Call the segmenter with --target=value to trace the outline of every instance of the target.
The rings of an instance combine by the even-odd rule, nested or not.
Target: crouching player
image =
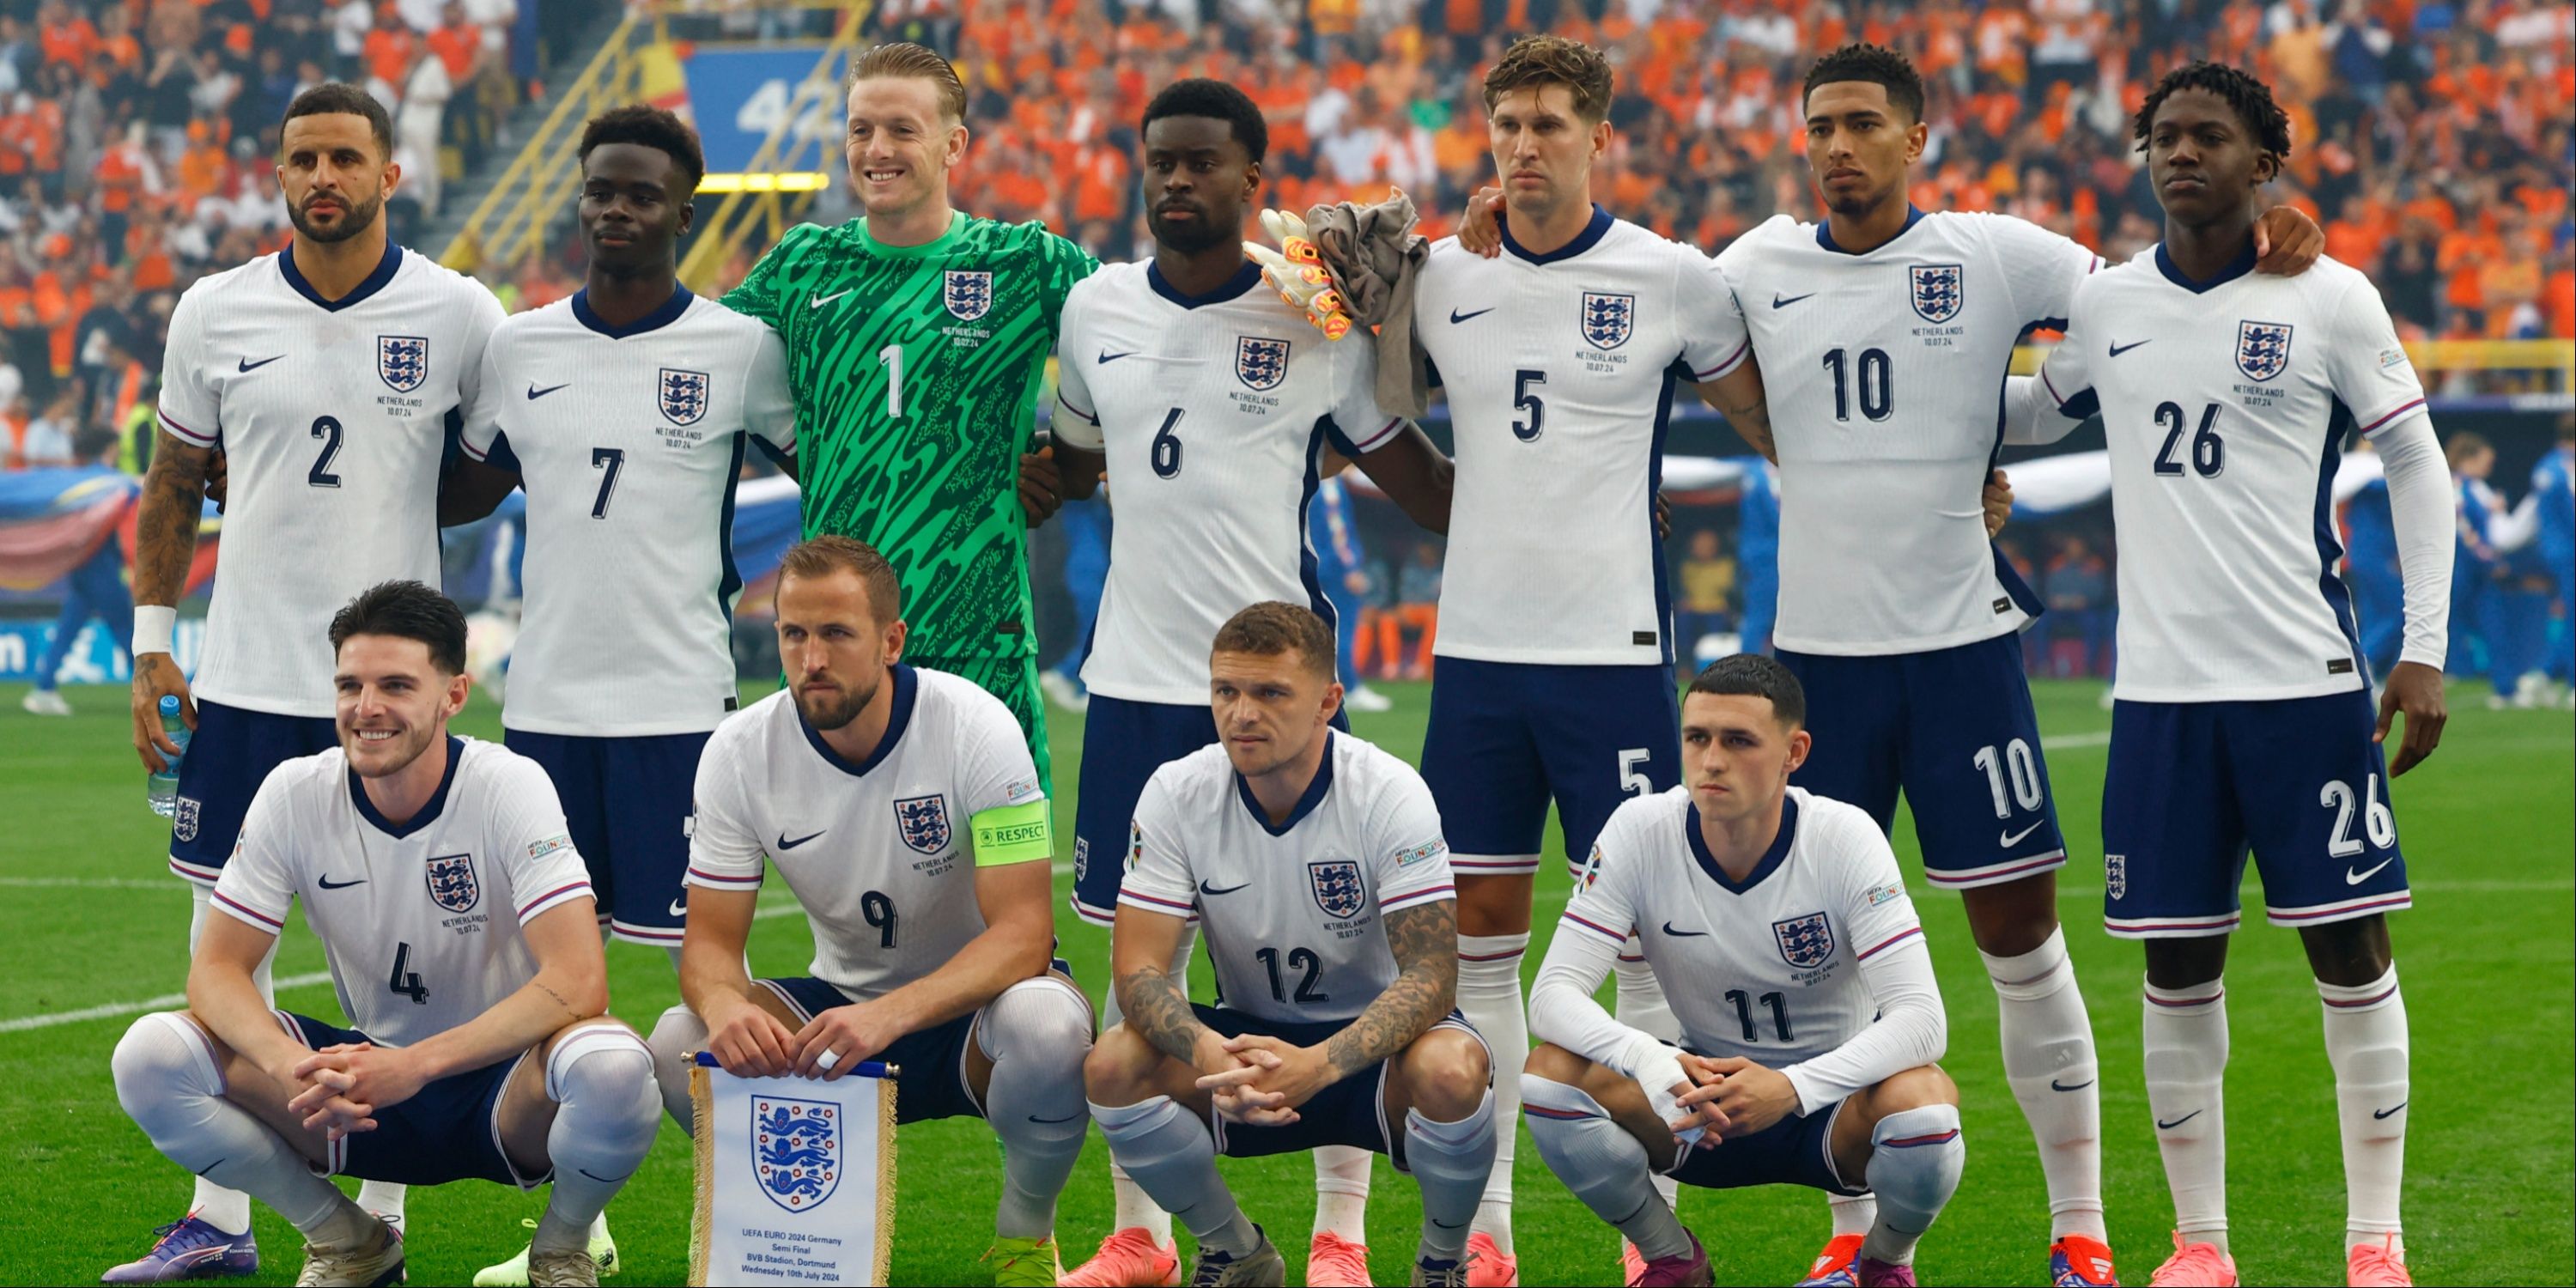
[[[1411,1283],[1463,1284],[1465,1239],[1495,1153],[1490,1057],[1482,1040],[1454,1011],[1457,962],[1454,889],[1438,815],[1424,782],[1408,764],[1329,725],[1341,705],[1332,628],[1309,609],[1274,601],[1249,605],[1222,625],[1212,646],[1210,695],[1219,743],[1161,766],[1137,802],[1113,935],[1113,972],[1123,1015],[1084,1062],[1084,1085],[1115,1162],[1200,1242],[1195,1285],[1280,1285],[1285,1260],[1228,1192],[1214,1161],[1346,1145],[1384,1153],[1421,1184],[1424,1220]],[[1222,1007],[1193,1006],[1173,966],[1184,927],[1198,921],[1215,969]]]
[[[1946,1048],[1946,1019],[1918,921],[1885,838],[1865,811],[1785,785],[1810,749],[1800,682],[1776,660],[1741,654],[1714,663],[1694,680],[1682,704],[1683,786],[1621,805],[1600,834],[1531,993],[1534,1049],[1521,1082],[1525,1120],[1548,1167],[1594,1212],[1621,1230],[1646,1258],[1644,1285],[1709,1285],[1708,1255],[1653,1190],[1652,1173],[1711,1189],[1788,1182],[1847,1196],[1875,1190],[1879,1213],[1856,1259],[1814,1283],[1913,1285],[1912,1249],[1956,1189],[1964,1157],[1955,1085],[1934,1063]],[[1684,1050],[1617,1022],[1593,998],[1625,942],[1637,942],[1682,1025]]]
[[[1050,959],[1052,838],[1047,801],[1018,723],[1002,702],[968,680],[900,663],[907,632],[896,573],[877,550],[849,537],[825,536],[791,547],[780,567],[776,626],[788,688],[727,719],[708,740],[697,770],[679,1006],[665,1012],[649,1039],[665,1105],[685,1130],[692,1125],[685,1057],[706,1049],[735,1075],[837,1078],[862,1059],[898,1064],[897,1123],[962,1116],[985,1117],[1005,1147],[1004,1187],[996,1219],[997,1284],[1053,1284],[1059,1269],[1053,1233],[1056,1203],[1079,1153],[1087,1121],[1079,1074],[1093,1034],[1089,1003]],[[816,953],[808,977],[751,979],[744,958],[765,858],[773,860],[810,922]]]
[[[186,1169],[260,1198],[307,1238],[303,1285],[380,1285],[403,1279],[401,1234],[341,1194],[331,1175],[426,1186],[474,1177],[529,1188],[554,1180],[528,1268],[533,1284],[596,1284],[587,1230],[649,1150],[658,1127],[649,1053],[635,1033],[604,1015],[609,997],[592,892],[551,783],[538,765],[497,745],[450,736],[447,725],[467,700],[465,620],[454,604],[418,582],[392,581],[363,592],[332,620],[339,749],[284,762],[261,784],[213,897],[215,909],[190,968],[187,1011],[147,1014],[132,1026],[112,1056],[118,1099],[159,1151]],[[298,898],[324,949],[350,1028],[268,1009],[252,979]]]

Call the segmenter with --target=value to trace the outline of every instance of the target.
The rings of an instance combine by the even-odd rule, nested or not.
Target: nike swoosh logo
[[[349,881],[334,882],[325,875],[318,879],[318,883],[322,889],[339,889],[365,883],[367,879],[363,878]]]
[[[2115,344],[2111,346],[2107,356],[2116,357],[2130,350],[2152,342],[2151,340],[2139,341],[2124,345]]]
[[[2158,1130],[2168,1130],[2178,1127],[2196,1117],[2203,1111],[2194,1111],[2172,1121],[2158,1120],[2157,1125]]]
[[[2011,847],[2030,835],[2044,825],[2045,820],[2034,823],[2019,832],[2002,834],[1999,840],[1999,847]]]
[[[809,309],[818,309],[851,293],[856,288],[848,288],[828,296],[819,296],[811,298],[809,302]]]
[[[687,911],[685,900],[673,900],[668,907],[668,915],[684,917]]]
[[[1239,883],[1235,885],[1224,887],[1215,887],[1203,880],[1198,887],[1201,894],[1210,896],[1221,895],[1235,892],[1247,887],[1248,883]]]
[[[277,355],[254,362],[246,358],[239,359],[237,369],[239,373],[247,373],[279,360],[286,355]]]
[[[1493,306],[1471,312],[1462,313],[1453,306],[1450,318],[1451,324],[1459,324],[1472,319],[1494,311]]]
[[[1704,937],[1710,932],[1698,931],[1688,931],[1676,930],[1667,919],[1662,928],[1664,933],[1669,936],[1678,937]]]
[[[1794,297],[1784,297],[1775,292],[1775,297],[1771,306],[1776,310],[1812,297],[1813,292]]]
[[[1059,1124],[1072,1121],[1087,1116],[1087,1111],[1056,1118],[1048,1118],[1031,1115],[1027,1116],[1029,1122],[1042,1124]]]
[[[2060,1092],[2074,1092],[2094,1085],[2095,1080],[2091,1080],[2070,1086],[2062,1084],[2052,1078],[2050,1085],[2052,1090]]]
[[[824,834],[823,830],[794,840],[787,839],[782,831],[776,844],[779,850],[790,850],[811,841]]]
[[[2408,1102],[2401,1101],[2398,1105],[2385,1110],[2375,1111],[2373,1116],[2375,1120],[2383,1120],[2405,1109]]]
[[[2356,874],[2348,866],[2345,878],[2348,886],[2358,886],[2394,862],[2396,856],[2392,857],[2365,871]]]
[[[1102,365],[1134,355],[1134,351],[1127,351],[1113,354],[1104,351],[1096,358],[1096,365]]]
[[[535,386],[532,382],[526,394],[527,400],[534,400],[568,387],[568,383],[548,387],[541,389]]]

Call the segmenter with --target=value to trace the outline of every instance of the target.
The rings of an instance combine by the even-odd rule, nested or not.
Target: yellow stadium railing
[[[799,129],[810,108],[825,104],[836,121],[840,88],[834,72],[857,45],[867,10],[866,4],[800,3],[787,6],[829,8],[845,13],[830,40],[818,50],[813,67],[791,93],[789,101],[750,162],[737,174],[716,177],[719,185],[700,191],[722,191],[724,199],[697,225],[690,248],[679,266],[679,279],[694,292],[707,293],[724,285],[716,280],[742,245],[755,237],[773,243],[814,204],[815,193],[832,183],[842,159],[827,145],[838,129],[818,138]]]
[[[2528,340],[2468,340],[2411,341],[2404,346],[2418,372],[2428,376],[2451,373],[2519,373],[2555,381],[2552,391],[2562,393],[2576,391],[2576,341],[2556,339]],[[2025,376],[2036,372],[2050,345],[2025,345],[2016,350],[2010,371]]]
[[[639,43],[652,32],[630,9],[601,49],[556,101],[551,110],[439,257],[443,264],[466,273],[488,265],[513,263],[540,244],[544,228],[573,190],[580,130],[584,121],[606,108],[638,101]]]

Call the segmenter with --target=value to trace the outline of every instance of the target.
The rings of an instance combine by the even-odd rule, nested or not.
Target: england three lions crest
[[[378,340],[379,374],[384,383],[397,393],[410,393],[420,388],[427,378],[427,338],[412,336],[380,336]]]
[[[2235,360],[2241,372],[2255,381],[2269,381],[2286,369],[2293,331],[2292,325],[2241,320]]]
[[[441,908],[454,913],[470,912],[479,902],[481,890],[471,854],[437,856],[428,860],[425,869],[427,889],[434,902]]]
[[[1613,350],[1625,344],[1633,334],[1636,297],[1632,294],[1585,292],[1582,299],[1581,334],[1586,343],[1599,350]]]
[[[991,310],[994,297],[994,273],[987,271],[946,270],[944,276],[943,302],[947,311],[960,321],[974,321],[982,318]]]
[[[1827,913],[1819,912],[1773,922],[1772,926],[1780,953],[1786,963],[1795,968],[1810,969],[1826,964],[1834,955],[1835,943]]]
[[[1358,863],[1348,860],[1331,860],[1308,863],[1312,892],[1319,907],[1330,919],[1345,920],[1356,917],[1364,910],[1366,895]]]
[[[710,379],[707,373],[662,367],[658,373],[657,385],[659,410],[674,426],[684,426],[697,422],[706,414],[710,399]]]
[[[190,842],[197,838],[200,828],[201,804],[196,798],[178,797],[175,803],[173,834],[175,840],[182,843]]]
[[[1246,386],[1255,391],[1266,391],[1278,386],[1286,377],[1291,346],[1290,341],[1255,337],[1238,337],[1237,375]]]
[[[790,1213],[808,1211],[826,1200],[836,1189],[843,1167],[844,1137],[840,1104],[769,1096],[753,1096],[752,1148],[754,1168],[764,1195]]]
[[[1916,265],[1909,268],[1911,305],[1920,317],[1931,323],[1944,323],[1958,315],[1963,303],[1963,266],[1954,265]]]
[[[893,802],[900,839],[910,848],[922,854],[936,854],[948,847],[952,832],[943,794],[898,799]]]

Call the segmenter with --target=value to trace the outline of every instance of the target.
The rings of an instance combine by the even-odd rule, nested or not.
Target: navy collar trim
[[[404,839],[426,828],[440,817],[456,776],[465,748],[463,741],[451,734],[447,740],[447,762],[439,786],[421,809],[407,822],[397,825],[386,818],[374,805],[364,789],[363,780],[353,767],[346,771],[349,792],[356,809],[370,826],[394,839]]]
[[[876,747],[864,761],[855,764],[846,760],[826,743],[819,732],[807,722],[791,693],[788,700],[795,712],[798,725],[809,745],[826,763],[854,777],[863,777],[885,760],[899,744],[907,728],[917,703],[918,685],[916,668],[900,663],[891,668],[892,706],[887,726]]]
[[[384,254],[377,265],[357,287],[336,301],[323,298],[304,276],[295,263],[292,245],[281,251],[278,260],[282,276],[288,285],[311,303],[327,311],[338,312],[362,302],[380,291],[393,280],[401,264],[402,248],[388,240]]]
[[[695,297],[686,287],[675,284],[674,292],[664,303],[633,323],[617,326],[606,322],[591,307],[586,286],[571,297],[570,306],[575,317],[584,327],[610,339],[622,339],[660,329],[676,321],[687,311]]]
[[[1565,245],[1543,254],[1534,254],[1522,246],[1512,237],[1507,219],[1500,223],[1502,245],[1511,254],[1534,265],[1546,265],[1574,257],[1588,251],[1604,237],[1616,220],[1597,204],[1592,207],[1592,217],[1583,230]]]
[[[1284,836],[1321,804],[1331,787],[1336,751],[1333,730],[1327,729],[1324,752],[1316,773],[1285,822],[1274,826],[1244,777],[1239,772],[1235,776],[1239,798],[1257,823],[1272,837]]]
[[[1838,254],[1863,255],[1873,253],[1900,240],[1925,218],[1925,212],[1909,203],[1907,216],[1904,224],[1897,233],[1879,246],[1866,251],[1853,251],[1844,249],[1832,237],[1829,219],[1821,221],[1816,226],[1818,243],[1824,250]]]
[[[1184,309],[1193,309],[1230,302],[1248,293],[1262,282],[1262,269],[1258,262],[1247,257],[1232,277],[1209,293],[1195,296],[1184,293],[1163,275],[1157,263],[1148,262],[1147,276],[1150,287],[1159,296]]]
[[[1798,817],[1798,804],[1795,796],[1785,796],[1778,832],[1771,846],[1743,881],[1739,882],[1729,877],[1707,848],[1701,829],[1700,816],[1695,803],[1689,807],[1685,820],[1685,831],[1692,854],[1704,872],[1720,886],[1739,896],[1750,892],[1784,863],[1792,848]]]
[[[2253,272],[2257,257],[2249,237],[2246,247],[2214,277],[2206,281],[2197,281],[2186,275],[2172,259],[2163,243],[2157,245],[2154,252],[2154,262],[2159,271],[2172,283],[2196,294],[2201,294]]]

